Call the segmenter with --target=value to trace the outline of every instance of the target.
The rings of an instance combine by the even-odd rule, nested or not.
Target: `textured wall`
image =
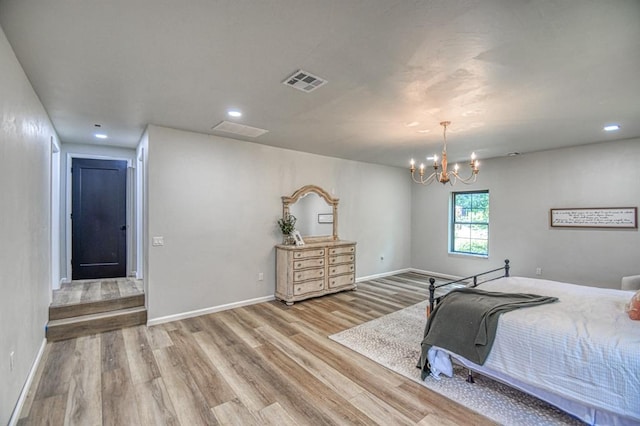
[[[48,117],[16,58],[3,32],[0,30],[0,129],[0,238],[0,287],[3,295],[0,299],[0,398],[0,424],[7,424],[31,368],[44,339],[44,329],[48,316],[50,293],[50,165],[51,140],[57,137]],[[13,371],[10,367],[9,355],[11,351],[15,353]]]
[[[339,198],[339,236],[343,239],[357,241],[357,277],[409,267],[411,189],[406,180],[406,172],[401,169],[343,160],[253,144],[230,139],[151,126],[148,130],[148,240],[155,236],[163,236],[165,245],[161,247],[148,247],[149,270],[148,275],[150,319],[266,296],[273,295],[275,287],[275,246],[282,238],[276,223],[282,212],[281,196],[290,194],[303,185],[316,184]],[[257,275],[264,272],[264,281],[257,281]]]
[[[465,276],[501,265],[504,258],[512,260],[514,275],[535,277],[536,267],[542,268],[542,278],[604,287],[619,288],[621,276],[640,273],[640,233],[636,230],[604,229],[571,229],[549,228],[549,208],[601,207],[638,207],[640,203],[640,139],[593,144],[565,149],[541,152],[515,157],[499,158],[483,161],[477,184],[470,186],[447,186],[413,187],[412,248],[412,266],[421,269]],[[449,194],[454,190],[490,189],[490,222],[489,259],[447,254]]]

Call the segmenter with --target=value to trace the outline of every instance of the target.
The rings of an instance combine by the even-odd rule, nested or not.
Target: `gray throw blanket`
[[[477,364],[482,365],[488,356],[495,338],[499,315],[518,308],[529,307],[555,302],[558,298],[531,294],[490,292],[474,288],[460,288],[452,291],[445,296],[433,311],[426,325],[423,339],[421,355],[418,366],[422,371],[422,380],[430,374],[427,358],[427,353],[431,346],[441,347],[459,355]]]

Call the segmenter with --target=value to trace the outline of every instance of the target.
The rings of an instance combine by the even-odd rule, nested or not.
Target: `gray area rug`
[[[579,425],[584,424],[543,401],[479,375],[474,375],[476,383],[471,385],[465,381],[467,370],[459,366],[454,366],[454,378],[442,377],[441,381],[428,376],[424,381],[420,380],[420,371],[416,366],[420,351],[420,346],[426,321],[425,312],[427,301],[420,303],[333,335],[330,338],[378,363],[499,423],[506,425]]]

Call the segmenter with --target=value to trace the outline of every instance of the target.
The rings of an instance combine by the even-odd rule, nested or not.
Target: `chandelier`
[[[446,133],[447,127],[452,123],[449,121],[444,121],[440,123],[444,128],[443,133],[444,143],[441,164],[439,164],[437,154],[432,157],[427,157],[427,160],[433,160],[433,166],[434,171],[427,177],[425,177],[425,163],[420,164],[418,172],[418,179],[415,175],[416,168],[414,158],[410,162],[410,170],[413,182],[425,185],[437,181],[443,184],[449,182],[452,186],[458,181],[465,184],[470,184],[476,181],[479,170],[479,163],[474,153],[471,154],[471,159],[469,164],[471,168],[471,174],[468,178],[463,178],[458,174],[459,167],[456,163],[452,171],[447,170],[447,153],[446,149],[447,145]]]

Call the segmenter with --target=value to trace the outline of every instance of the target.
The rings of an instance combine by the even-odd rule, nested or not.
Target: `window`
[[[451,243],[450,252],[455,253],[488,256],[489,203],[489,191],[483,191],[457,192],[452,193],[452,214],[450,232],[451,237],[450,239]]]

